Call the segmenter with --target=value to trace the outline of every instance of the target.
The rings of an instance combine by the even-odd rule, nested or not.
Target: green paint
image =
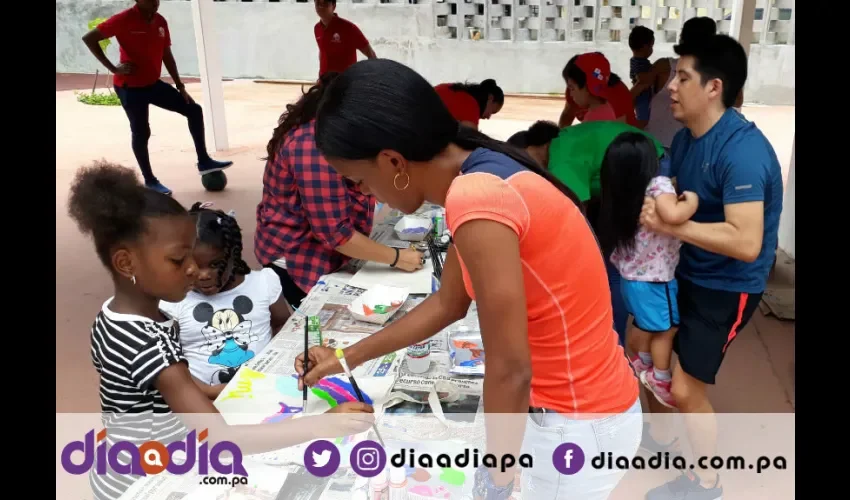
[[[462,471],[451,468],[442,468],[442,473],[439,478],[442,481],[448,484],[455,486],[462,486],[465,482],[465,475]]]
[[[337,402],[331,395],[324,391],[316,388],[312,388],[312,393],[329,404],[331,408],[337,407]]]

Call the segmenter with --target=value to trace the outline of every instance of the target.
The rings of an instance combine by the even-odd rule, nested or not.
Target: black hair
[[[610,255],[617,247],[623,250],[632,249],[639,226],[639,219],[645,196],[645,191],[651,180],[659,174],[660,164],[655,144],[646,134],[635,132],[625,132],[618,135],[607,148],[603,160],[600,175],[601,204],[596,224],[597,235],[604,255]]]
[[[141,184],[134,170],[102,160],[79,170],[71,186],[68,204],[68,213],[84,234],[91,234],[97,254],[104,265],[112,271],[111,256],[112,250],[121,243],[138,241],[147,229],[145,219],[173,216],[187,216],[187,210],[172,197],[147,188]]]
[[[333,5],[334,6],[336,6],[337,2],[337,0],[323,0],[326,2],[324,3],[329,3]],[[314,0],[314,4],[315,2],[317,0]]]
[[[526,148],[530,146],[542,146],[550,142],[560,134],[560,128],[553,122],[540,120],[534,123],[528,130],[522,131],[516,133],[508,139],[507,143],[520,148]]]
[[[215,264],[218,272],[217,281],[217,286],[222,288],[230,284],[236,275],[248,275],[252,270],[242,258],[242,235],[240,227],[234,217],[220,210],[213,210],[202,208],[202,203],[196,202],[190,209],[189,214],[196,217],[197,241],[221,250],[224,255],[224,260]],[[233,262],[233,271],[227,284],[222,282],[222,277],[231,261]]]
[[[688,44],[697,43],[717,34],[716,21],[709,17],[702,16],[689,19],[683,24],[679,40],[679,44]]]
[[[479,105],[480,117],[483,117],[486,110],[487,105],[490,95],[495,103],[500,104],[504,104],[504,93],[501,88],[497,85],[495,79],[487,79],[478,84],[455,83],[450,86],[450,90],[465,92],[472,96]]]
[[[748,65],[746,52],[738,41],[726,35],[714,35],[704,40],[687,44],[680,44],[673,47],[678,56],[691,56],[694,60],[694,69],[700,76],[701,84],[705,85],[708,81],[717,78],[723,82],[722,102],[726,108],[733,107],[738,96],[745,84],[748,74]]]
[[[637,26],[630,32],[628,40],[629,47],[633,50],[638,50],[649,44],[653,43],[655,39],[654,32],[650,29],[644,26]]]
[[[302,91],[302,95],[297,102],[286,105],[286,109],[281,115],[278,121],[278,126],[274,129],[272,137],[266,146],[267,156],[264,160],[273,161],[287,133],[293,129],[310,122],[315,118],[319,101],[328,85],[339,75],[335,72],[327,72],[321,76],[319,82],[311,87],[306,92]]]
[[[562,77],[565,81],[569,79],[573,80],[579,88],[585,88],[587,83],[585,73],[577,66],[576,61],[580,54],[579,54],[572,57],[567,63],[562,71]],[[618,75],[612,72],[609,77],[608,87],[614,87],[622,81]]]
[[[423,162],[431,160],[446,149],[452,143],[467,151],[483,148],[504,154],[547,180],[579,206],[578,197],[566,186],[542,167],[523,150],[492,138],[471,128],[459,124],[446,107],[431,84],[411,68],[390,59],[368,59],[354,64],[338,77],[327,90],[319,107],[316,130],[317,148],[327,157],[354,160],[375,158],[382,150],[390,149],[397,152],[410,161]]]

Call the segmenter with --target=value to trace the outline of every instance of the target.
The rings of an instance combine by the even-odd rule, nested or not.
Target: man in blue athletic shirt
[[[671,147],[672,175],[677,178],[678,191],[693,191],[699,196],[699,208],[691,220],[679,226],[668,226],[656,216],[654,200],[647,198],[640,221],[650,229],[675,236],[683,241],[678,269],[680,326],[674,342],[679,361],[672,374],[672,392],[682,413],[701,414],[687,420],[689,438],[695,457],[716,455],[716,423],[705,415],[715,413],[706,393],[707,385],[712,384],[730,344],[749,321],[761,299],[775,255],[783,196],[781,169],[773,148],[759,129],[732,107],[747,78],[747,59],[744,49],[736,40],[724,35],[715,35],[699,43],[674,46],[679,57],[675,76],[669,85],[673,116],[686,126],[675,135]],[[722,488],[717,471],[698,469],[650,491],[646,500],[713,500],[721,498]]]

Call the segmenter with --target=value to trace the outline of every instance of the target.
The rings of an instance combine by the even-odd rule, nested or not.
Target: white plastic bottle
[[[407,350],[406,362],[409,371],[414,374],[419,374],[427,372],[430,367],[430,340],[426,340],[426,341],[409,346]]]
[[[407,492],[406,468],[391,467],[390,472],[389,500],[407,500],[408,497]]]
[[[377,476],[370,478],[369,483],[369,490],[371,495],[370,500],[389,500],[388,481],[388,472],[385,467]]]

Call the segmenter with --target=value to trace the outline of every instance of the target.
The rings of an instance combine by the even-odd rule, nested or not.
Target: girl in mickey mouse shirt
[[[197,239],[193,254],[199,269],[194,289],[179,303],[161,302],[160,308],[180,323],[180,341],[192,375],[200,387],[211,399],[215,399],[239,368],[263,349],[291,315],[292,310],[282,294],[280,280],[271,269],[251,270],[241,257],[242,243],[241,231],[234,217],[219,210],[210,210],[206,204],[194,203],[189,213],[196,218]]]

